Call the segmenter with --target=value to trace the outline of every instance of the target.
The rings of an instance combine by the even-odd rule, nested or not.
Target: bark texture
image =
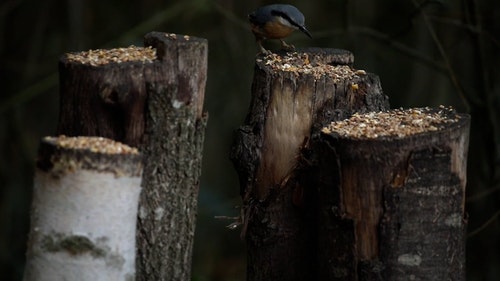
[[[377,76],[360,72],[344,78],[336,76],[327,66],[343,65],[347,68],[353,61],[352,54],[344,50],[310,48],[294,54],[279,53],[269,57],[259,57],[256,62],[252,91],[252,100],[245,124],[236,131],[231,153],[231,158],[239,175],[240,189],[244,204],[243,227],[242,234],[247,241],[248,259],[247,280],[313,280],[316,276],[316,248],[315,209],[312,202],[314,187],[303,177],[307,169],[307,160],[302,158],[309,149],[309,140],[312,134],[331,121],[345,118],[354,112],[376,111],[389,108],[387,98],[383,93]],[[314,73],[302,70],[314,69]]]
[[[444,129],[401,138],[393,137],[366,140],[343,137],[333,134],[323,134],[313,141],[313,149],[318,158],[318,209],[319,280],[465,280],[465,255],[466,221],[464,217],[464,207],[466,176],[466,163],[470,121],[468,115],[460,115],[459,122],[446,124]],[[457,118],[452,114],[449,118]]]
[[[61,87],[61,111],[58,129],[58,134],[75,135],[95,135],[104,136],[139,147],[144,156],[144,171],[138,221],[137,280],[190,280],[192,252],[204,134],[207,116],[202,112],[207,69],[207,43],[205,39],[180,35],[151,32],[145,36],[145,45],[156,48],[158,59],[150,63],[134,62],[108,64],[97,67],[72,63],[63,58],[60,63]]]

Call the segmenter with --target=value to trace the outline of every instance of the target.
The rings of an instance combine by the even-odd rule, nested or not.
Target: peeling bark
[[[357,139],[330,134],[323,134],[313,141],[313,149],[318,158],[318,182],[319,272],[319,280],[465,280],[465,253],[466,223],[464,205],[466,178],[466,165],[470,120],[467,115],[460,115],[459,122],[446,124],[444,129],[403,137],[391,137],[372,139]]]
[[[284,64],[278,63],[288,59],[289,54],[282,53],[271,59],[261,57],[256,61],[252,93],[252,101],[244,125],[237,130],[232,148],[231,158],[239,175],[241,193],[244,205],[243,231],[248,247],[247,280],[314,280],[316,259],[316,251],[315,208],[311,200],[314,186],[304,178],[310,138],[329,122],[345,118],[356,112],[376,111],[388,108],[387,98],[383,93],[377,76],[360,72],[345,79],[339,78],[328,72],[329,66],[340,65],[351,65],[353,61],[353,54],[342,50],[310,48],[298,53],[299,61],[289,63],[300,71],[311,66],[320,65],[326,69],[316,75],[280,69]]]

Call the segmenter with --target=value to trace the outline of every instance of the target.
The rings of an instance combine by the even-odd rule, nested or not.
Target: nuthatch
[[[295,30],[299,30],[306,34],[308,37],[312,38],[305,26],[305,19],[303,14],[294,6],[286,4],[275,4],[264,6],[259,8],[248,16],[251,24],[252,31],[255,36],[258,45],[262,53],[269,53],[262,45],[262,41],[266,39],[279,39],[283,48],[289,50],[294,49],[294,45],[288,45],[283,39],[291,34]]]

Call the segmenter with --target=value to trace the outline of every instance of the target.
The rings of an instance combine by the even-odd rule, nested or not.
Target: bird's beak
[[[300,26],[299,29],[301,31],[307,35],[308,37],[312,39],[312,37],[308,30],[307,30],[305,26]]]

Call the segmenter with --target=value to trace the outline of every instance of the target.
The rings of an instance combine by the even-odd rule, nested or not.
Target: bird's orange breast
[[[284,25],[281,23],[277,21],[268,21],[262,28],[265,37],[269,39],[279,39],[284,38],[291,34],[295,29],[289,26]]]

